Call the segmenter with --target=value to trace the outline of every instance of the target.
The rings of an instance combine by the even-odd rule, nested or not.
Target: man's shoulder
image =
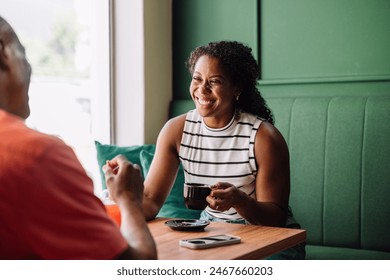
[[[0,149],[10,153],[20,152],[25,153],[40,153],[49,148],[55,146],[62,146],[66,144],[63,141],[57,137],[43,133],[33,129],[26,126],[24,122],[18,119],[10,117],[0,119],[1,128],[0,131],[1,146]]]

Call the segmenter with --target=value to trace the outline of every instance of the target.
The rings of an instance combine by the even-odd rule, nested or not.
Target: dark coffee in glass
[[[184,185],[184,199],[187,209],[201,210],[205,209],[208,204],[206,200],[206,197],[210,194],[211,190],[209,185],[204,184],[186,183]]]

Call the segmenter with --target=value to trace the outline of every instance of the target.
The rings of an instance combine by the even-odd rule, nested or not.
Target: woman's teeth
[[[198,99],[199,104],[204,105],[209,105],[213,103],[214,103],[214,101],[201,99]]]

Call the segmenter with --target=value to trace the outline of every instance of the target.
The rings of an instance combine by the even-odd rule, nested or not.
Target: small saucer
[[[173,219],[175,220],[170,220],[165,222],[165,225],[169,227],[174,230],[183,231],[198,231],[203,230],[206,226],[210,224],[210,222],[204,220],[190,219]]]

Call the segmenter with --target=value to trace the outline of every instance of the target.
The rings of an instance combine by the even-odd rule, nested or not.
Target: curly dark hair
[[[233,83],[238,86],[241,90],[240,98],[237,102],[236,106],[243,111],[256,115],[274,124],[274,118],[272,113],[256,86],[256,82],[259,76],[259,67],[255,59],[252,54],[252,49],[242,43],[235,41],[220,41],[216,42],[211,42],[206,45],[197,47],[194,51],[192,51],[186,63],[186,66],[191,75],[193,75],[195,65],[199,58],[205,55],[213,57],[219,60],[219,61]]]

